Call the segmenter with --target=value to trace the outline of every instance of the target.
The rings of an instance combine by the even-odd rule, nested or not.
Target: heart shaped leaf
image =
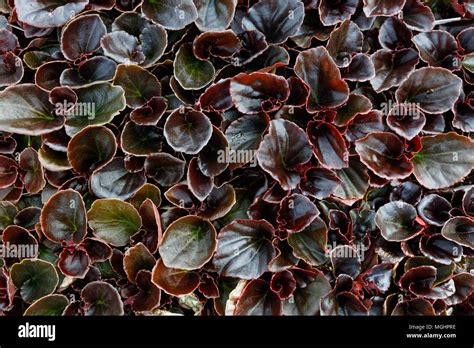
[[[363,0],[363,10],[366,16],[370,17],[371,16],[392,16],[398,14],[402,9],[405,4],[406,0],[386,0],[382,1],[376,0]]]
[[[227,28],[233,20],[235,11],[238,1],[236,0],[195,0],[194,4],[197,10],[197,18],[195,21],[196,26],[203,32],[212,32],[221,31]]]
[[[28,303],[31,303],[45,296],[53,293],[59,281],[58,275],[53,265],[49,262],[38,259],[25,259],[19,263],[14,264],[11,268],[10,273],[11,279],[15,287],[20,290],[20,294],[23,300]]]
[[[423,112],[409,104],[404,104],[400,105],[396,104],[392,109],[389,114],[387,118],[387,125],[396,133],[400,136],[408,140],[411,140],[421,132],[426,123],[426,118]]]
[[[455,242],[459,244],[470,248],[474,248],[474,222],[472,218],[466,217],[454,217],[446,222],[442,229],[441,234],[447,239]]]
[[[283,313],[286,315],[300,315],[309,316],[318,315],[320,312],[320,300],[332,290],[329,282],[322,273],[318,271],[312,280],[304,287],[297,288],[289,299],[283,302]]]
[[[351,93],[345,105],[338,109],[333,123],[337,126],[346,126],[359,114],[364,114],[368,112],[372,109],[372,104],[369,98],[362,95],[356,94]]]
[[[59,130],[64,125],[64,117],[60,116],[55,116],[53,112],[53,107],[48,100],[48,94],[32,84],[24,84],[13,86],[6,89],[0,93],[0,131],[9,132],[33,136],[37,136]]]
[[[223,155],[228,151],[229,147],[227,139],[221,131],[217,127],[213,126],[212,134],[209,142],[205,145],[201,151],[198,156],[198,165],[203,174],[210,177],[219,175],[225,171],[228,166],[228,162],[222,159]]]
[[[319,13],[321,21],[325,26],[329,26],[337,24],[346,20],[350,18],[356,11],[358,4],[358,0],[345,0],[336,2],[329,0],[321,0],[319,6]]]
[[[200,268],[211,259],[216,247],[216,232],[214,227],[211,223],[196,216],[190,215],[178,219],[168,226],[163,237],[159,250],[164,263],[169,268],[176,268],[186,270],[192,270]]]
[[[283,78],[273,74],[256,72],[249,74],[241,73],[232,78],[230,85],[230,94],[236,107],[240,112],[248,114],[255,114],[261,112],[270,112],[279,109],[289,96],[289,87],[287,81]]]
[[[144,167],[146,175],[155,179],[160,185],[165,186],[171,186],[175,184],[180,181],[184,174],[185,170],[185,162],[167,153],[160,153],[158,154],[149,156],[146,158]]]
[[[98,198],[107,198],[128,199],[144,185],[146,181],[146,178],[142,170],[132,173],[126,170],[123,157],[115,157],[111,162],[93,172],[90,179],[90,184],[91,190]]]
[[[415,155],[412,160],[414,168],[414,174],[420,184],[430,189],[438,189],[451,186],[462,179],[469,174],[474,167],[474,142],[468,138],[452,132],[445,134],[441,134],[430,137],[422,137],[422,150]]]
[[[75,171],[82,174],[89,173],[101,167],[111,161],[117,150],[117,144],[115,136],[113,132],[104,126],[89,126],[74,135],[68,144],[67,149],[67,154],[69,162]]]
[[[304,194],[312,196],[318,199],[323,199],[328,197],[333,194],[337,187],[340,185],[341,181],[334,172],[330,170],[325,168],[321,168],[313,167],[306,170],[304,176],[301,181],[300,187]]]
[[[109,83],[101,83],[82,88],[75,90],[78,97],[78,102],[71,111],[67,112],[66,117],[67,118],[65,127],[67,135],[72,136],[80,131],[90,125],[103,125],[109,122],[125,108],[125,100],[124,91],[121,87],[115,86]]]
[[[89,2],[89,0],[74,0],[66,2],[59,0],[40,0],[32,2],[27,0],[15,0],[15,7],[17,14],[19,20],[31,26],[39,28],[59,27],[63,25],[73,17],[84,9]]]
[[[280,203],[280,208],[277,215],[277,221],[280,229],[286,229],[289,233],[293,233],[301,231],[305,228],[318,216],[320,212],[311,200],[305,196],[300,194],[293,194],[284,198]]]
[[[294,69],[297,76],[304,81],[310,90],[310,94],[307,100],[306,105],[309,112],[315,112],[321,109],[330,108],[334,108],[345,103],[349,96],[349,89],[347,84],[341,77],[340,71],[328,52],[324,47],[321,46],[316,48],[312,48],[302,52],[298,55]]]
[[[191,154],[196,154],[203,149],[210,139],[212,135],[212,125],[208,117],[203,113],[189,109],[180,109],[175,111],[167,118],[164,129],[164,135],[168,144],[176,151]]]
[[[282,304],[277,294],[270,289],[269,283],[261,279],[255,279],[248,283],[243,290],[236,304],[236,307],[233,314],[241,316],[247,315],[264,316],[272,316],[281,314]]]
[[[200,35],[194,40],[193,47],[194,54],[197,58],[205,60],[210,58],[210,56],[220,57],[221,58],[230,57],[241,49],[241,42],[237,36],[230,29],[225,31],[217,32],[206,32]]]
[[[18,170],[17,163],[9,157],[3,156],[0,155],[0,188],[4,189],[9,187],[14,184],[17,179],[18,175]]]
[[[450,211],[452,208],[451,203],[443,197],[436,194],[431,194],[424,197],[420,202],[417,207],[420,217],[426,222],[431,225],[438,226],[443,226],[446,221],[451,217]]]
[[[59,256],[57,265],[63,274],[69,277],[83,279],[86,275],[89,269],[91,262],[90,258],[87,252],[81,248],[74,249],[68,248],[62,251]]]
[[[117,68],[113,83],[123,88],[125,95],[127,106],[132,108],[136,108],[144,105],[153,97],[161,95],[161,85],[156,76],[152,74],[147,70],[136,65],[126,65],[120,64]]]
[[[304,133],[295,123],[281,119],[271,121],[269,131],[261,143],[256,156],[261,167],[280,183],[283,189],[291,189],[296,188],[300,181],[300,177],[296,171],[298,165],[303,164],[309,161],[311,157],[311,149]]]
[[[98,199],[92,204],[91,208],[87,213],[89,227],[93,230],[94,235],[108,243],[115,246],[123,246],[129,243],[131,236],[136,233],[141,226],[142,221],[136,209],[131,204],[115,199]]]
[[[27,316],[61,316],[64,310],[70,302],[67,297],[63,295],[56,294],[52,294],[43,297],[34,302],[25,310],[24,315]]]
[[[413,44],[411,40],[413,35],[404,22],[396,17],[390,17],[385,20],[380,28],[378,38],[380,43],[384,49],[391,50],[401,49],[406,48],[410,48]]]
[[[242,156],[238,154],[252,154],[256,152],[262,139],[264,133],[268,126],[269,120],[267,114],[259,115],[254,115],[252,114],[243,116],[232,122],[227,128],[225,132],[225,135],[229,143],[229,149],[226,158],[229,163],[231,168],[235,168],[240,167],[245,164],[252,161],[254,155],[248,156]]]
[[[121,32],[120,36],[125,37],[127,41],[130,41],[129,49],[135,46],[134,42],[138,42],[139,46],[125,54],[119,52],[122,49],[119,41],[112,44],[118,46],[113,47],[121,57],[125,57],[125,61],[117,60],[122,63],[130,65],[135,59],[136,63],[146,68],[153,66],[162,56],[166,48],[168,41],[168,35],[165,29],[160,25],[148,20],[143,16],[135,12],[126,12],[114,20],[112,27],[113,32]],[[131,62],[126,61],[126,56],[133,58]],[[135,40],[128,36],[123,34],[124,32],[132,36]]]
[[[100,48],[100,40],[107,32],[105,25],[99,15],[92,14],[79,17],[68,23],[68,25],[63,30],[61,38],[61,50],[66,58],[73,61],[84,55],[88,55],[93,53]]]
[[[323,122],[312,121],[308,123],[307,131],[308,138],[313,148],[313,151],[316,157],[323,166],[332,169],[340,169],[348,166],[348,150],[344,139],[337,129],[337,128],[328,123]]]
[[[127,275],[127,277],[131,283],[135,283],[135,280],[139,271],[142,270],[147,270],[151,271],[155,265],[156,262],[153,256],[143,243],[139,243],[134,246],[130,248],[125,252],[123,262],[124,266],[124,270]]]
[[[375,76],[375,68],[373,63],[368,55],[361,53],[354,55],[349,66],[344,71],[342,76],[345,80],[352,81],[364,82],[373,79]]]
[[[274,229],[269,223],[264,220],[237,220],[222,228],[218,236],[218,243],[216,253],[213,259],[213,263],[218,273],[224,276],[241,278],[242,279],[255,279],[260,277],[264,272],[268,271],[268,264],[272,260],[276,253],[271,241],[274,234]]]
[[[386,204],[377,211],[375,218],[375,222],[380,229],[383,237],[389,241],[405,241],[410,239],[421,233],[423,230],[421,225],[417,221],[417,213],[415,208],[410,204],[400,201],[395,201]]]
[[[186,295],[191,293],[199,287],[200,279],[199,274],[192,271],[169,268],[165,266],[162,259],[158,260],[158,261],[153,269],[152,278],[152,282],[167,293],[176,296]]]
[[[126,64],[141,64],[145,62],[145,56],[143,52],[138,38],[122,30],[115,31],[104,36],[101,40],[101,46],[106,56],[107,56],[119,63]]]
[[[360,53],[362,52],[363,42],[363,35],[357,24],[349,20],[347,20],[342,23],[340,27],[332,32],[326,46],[329,53],[338,67],[348,67],[351,63],[353,54]]]
[[[155,126],[138,125],[133,122],[127,122],[121,134],[121,142],[123,151],[129,155],[140,156],[146,156],[160,152],[162,148],[162,144],[163,136],[161,130]]]
[[[363,138],[356,141],[355,144],[355,150],[359,155],[362,162],[376,174],[382,178],[391,179],[403,179],[410,175],[413,170],[413,164],[403,155],[404,146],[401,140],[394,134],[386,132],[379,132],[370,134]]]
[[[412,39],[420,53],[420,58],[431,66],[438,66],[453,69],[458,47],[456,40],[451,34],[445,31],[437,30],[439,31],[433,31],[426,33],[421,33],[416,35]]]
[[[167,29],[174,30],[178,30],[182,29],[193,22],[198,18],[198,12],[192,0],[144,0],[142,6],[142,12],[147,18],[161,25]]]
[[[225,111],[229,109],[233,106],[233,102],[230,93],[230,79],[224,79],[213,84],[206,89],[201,95],[199,99],[199,104],[201,108],[205,111]]]
[[[399,85],[408,78],[406,77],[413,71],[418,63],[419,59],[418,55],[415,50],[408,48],[396,51],[392,51],[383,49],[375,52],[371,57],[373,63],[375,68],[375,78],[370,81],[372,86],[377,93]]]
[[[117,290],[111,285],[103,281],[94,281],[88,284],[81,290],[81,297],[85,304],[84,313],[87,316],[101,316],[122,315],[124,314],[123,303]]]
[[[435,24],[435,17],[430,7],[425,4],[419,0],[407,0],[402,12],[403,19],[406,24],[410,29],[425,32],[431,31]]]
[[[41,213],[41,224],[42,230],[46,237],[51,240],[57,243],[71,241],[78,245],[84,238],[87,232],[86,208],[81,195],[76,191],[69,189],[60,191],[52,196],[44,206]]]
[[[317,217],[311,222],[312,223],[300,232],[291,234],[288,238],[288,242],[292,249],[295,256],[314,266],[319,266],[327,262],[326,247],[328,236],[328,229],[324,221],[321,218]]]
[[[458,98],[462,87],[462,80],[447,70],[442,68],[426,67],[417,70],[411,73],[407,80],[400,85],[396,93],[396,97],[398,102],[416,103],[421,110],[430,113],[440,113],[445,112],[451,109]]]
[[[264,34],[268,42],[274,44],[279,44],[285,42],[288,37],[296,34],[303,22],[304,16],[304,7],[303,3],[297,0],[261,0],[250,8],[242,21],[242,26],[246,31],[257,30]]]
[[[214,181],[212,177],[207,176],[202,173],[198,166],[197,159],[198,158],[194,157],[189,164],[187,175],[187,180],[190,191],[200,200],[203,201],[209,195],[212,190],[214,186]]]
[[[19,159],[19,165],[21,169],[25,171],[25,173],[22,179],[25,185],[25,188],[28,192],[33,194],[38,193],[43,189],[46,183],[44,176],[43,169],[38,157],[38,153],[32,148],[27,148],[21,152]]]
[[[194,54],[193,50],[193,46],[190,42],[189,44],[183,44],[179,49],[177,53],[173,64],[174,76],[184,90],[198,90],[208,85],[214,77],[215,69],[211,62],[198,59]]]

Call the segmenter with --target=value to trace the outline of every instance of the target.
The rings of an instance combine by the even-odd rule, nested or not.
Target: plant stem
[[[23,31],[24,31],[24,29],[18,26],[12,24],[8,24],[9,26],[18,30]]]
[[[457,18],[452,18],[436,20],[434,23],[435,26],[440,25],[447,24],[460,21],[464,19],[461,17],[455,17]]]

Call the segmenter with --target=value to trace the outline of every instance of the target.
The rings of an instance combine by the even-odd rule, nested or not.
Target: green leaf
[[[91,208],[87,213],[89,226],[93,231],[94,235],[108,243],[114,246],[124,246],[130,242],[130,237],[137,232],[141,225],[141,218],[137,211],[132,204],[116,199],[99,199],[94,202]]]
[[[7,201],[0,201],[0,230],[2,230],[13,223],[14,218],[19,210],[13,204]]]
[[[184,44],[179,48],[174,61],[174,76],[182,87],[187,90],[198,90],[206,86],[214,79],[215,69],[211,62],[197,59],[194,54],[192,44]]]
[[[470,72],[470,73],[474,73],[474,53],[472,53],[465,56],[462,63],[464,68]]]
[[[331,291],[331,286],[329,282],[322,273],[318,271],[313,281],[304,287],[296,289],[291,297],[283,302],[283,313],[286,315],[307,315],[312,316],[320,313],[320,300]]]
[[[196,216],[190,215],[178,219],[168,226],[163,237],[159,250],[161,256],[166,267],[171,268],[176,268],[184,270],[193,270],[201,267],[210,260],[216,247],[216,233],[215,229],[211,223]]]
[[[10,272],[11,279],[16,288],[20,290],[20,294],[23,300],[29,304],[42,297],[53,293],[59,281],[59,278],[55,267],[49,262],[37,259],[25,259],[19,263],[13,265]]]
[[[325,263],[328,259],[325,252],[328,237],[327,235],[328,229],[324,221],[317,216],[310,225],[300,232],[291,234],[288,239],[288,242],[292,249],[295,256],[305,261],[314,266],[318,266]]]
[[[68,299],[66,296],[58,294],[52,294],[41,298],[34,302],[31,306],[27,308],[23,315],[26,316],[60,316],[69,303]]]
[[[134,108],[142,106],[153,97],[161,95],[161,85],[157,77],[145,69],[135,65],[129,65],[119,64],[113,81],[114,85],[120,86],[124,89],[126,101],[129,107]]]
[[[124,255],[123,262],[124,270],[128,278],[131,283],[135,283],[135,279],[137,275],[140,270],[147,270],[151,271],[155,265],[156,261],[153,256],[144,244],[139,243],[134,246],[130,248],[126,251]]]
[[[0,93],[0,131],[33,136],[37,136],[49,133],[62,128],[64,121],[64,117],[56,117],[53,113],[53,105],[49,103],[47,93],[37,87],[33,84],[23,84],[10,87]]]
[[[420,184],[429,189],[439,189],[449,187],[460,181],[469,174],[474,167],[474,141],[466,137],[453,132],[443,134],[439,134],[435,136],[422,137],[422,150],[415,155],[412,160],[414,167],[414,174]]]
[[[78,102],[71,112],[66,115],[66,132],[70,137],[90,125],[103,125],[108,123],[126,107],[124,90],[118,86],[114,86],[109,83],[102,83],[75,90],[78,97]]]

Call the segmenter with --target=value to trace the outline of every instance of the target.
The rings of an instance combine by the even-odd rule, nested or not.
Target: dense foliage
[[[473,314],[474,224],[474,142],[470,136],[474,129],[474,6],[471,1],[371,0],[0,0],[0,225],[2,252],[0,275],[0,313],[4,315],[162,315],[166,314],[229,315],[448,315]]]

